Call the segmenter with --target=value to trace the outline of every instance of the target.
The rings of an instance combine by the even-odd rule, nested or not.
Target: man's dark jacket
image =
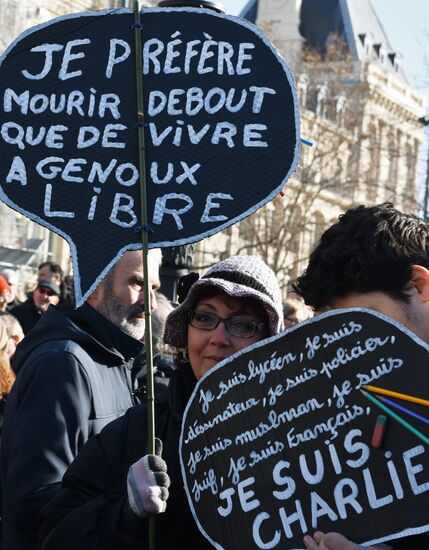
[[[10,313],[19,321],[23,330],[24,334],[27,334],[35,325],[40,319],[43,313],[37,309],[34,303],[33,297],[31,295],[25,302],[14,307],[10,309]]]
[[[123,512],[126,499],[126,480],[129,466],[147,453],[147,407],[145,403],[127,412],[125,416],[113,422],[87,443],[64,476],[61,491],[48,505],[42,513],[42,550],[122,550],[147,548],[147,519],[131,518]],[[190,367],[181,367],[174,372],[167,391],[159,392],[155,403],[156,435],[163,443],[163,457],[166,462],[171,482],[166,512],[156,516],[156,550],[208,550],[213,547],[199,532],[192,517],[184,490],[179,461],[179,439],[183,412],[196,382]]]
[[[63,474],[88,438],[99,432],[106,424],[120,416],[138,402],[134,396],[136,385],[133,359],[143,347],[141,343],[123,332],[90,306],[85,305],[75,311],[66,312],[50,306],[38,324],[17,348],[14,362],[17,378],[6,405],[1,450],[1,471],[3,498],[3,537],[5,548],[12,550],[28,550],[37,548],[40,509],[58,492]]]

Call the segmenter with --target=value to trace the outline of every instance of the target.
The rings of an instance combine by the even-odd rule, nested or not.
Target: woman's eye
[[[204,322],[209,322],[213,319],[212,315],[202,312],[195,312],[194,317],[197,321]]]
[[[253,322],[252,321],[240,318],[236,318],[232,319],[232,324],[238,329],[243,330],[247,330],[253,326]]]

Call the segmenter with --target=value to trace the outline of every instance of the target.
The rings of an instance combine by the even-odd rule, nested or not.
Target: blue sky
[[[429,98],[429,63],[427,46],[429,42],[429,2],[425,0],[408,0],[405,4],[404,0],[372,0],[373,7],[376,11],[393,48],[403,55],[403,66],[410,84],[421,91]]]
[[[372,4],[382,24],[394,51],[401,53],[403,58],[402,64],[410,84],[427,95],[429,108],[429,50],[428,46],[429,40],[429,0],[423,0],[384,0],[372,0]],[[227,12],[236,15],[247,0],[221,0]]]

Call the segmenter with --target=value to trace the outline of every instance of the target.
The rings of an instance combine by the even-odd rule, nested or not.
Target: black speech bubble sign
[[[302,536],[316,529],[341,532],[356,542],[375,543],[429,530],[427,515],[429,500],[429,455],[427,447],[414,435],[394,420],[389,419],[382,448],[373,448],[371,442],[376,421],[381,412],[358,389],[367,384],[427,399],[427,367],[429,347],[401,325],[379,314],[363,309],[353,309],[327,313],[278,336],[255,345],[216,366],[200,380],[188,404],[183,424],[180,445],[182,471],[189,503],[200,530],[216,548],[232,550],[244,548],[303,549]],[[429,426],[414,418],[407,417],[408,422],[428,437]],[[399,401],[398,402],[428,418],[428,407]]]
[[[77,301],[80,305],[126,249],[141,249],[138,165],[134,31],[132,10],[121,9],[65,16],[26,31],[6,50],[0,61],[1,102],[0,119],[0,198],[9,206],[64,237],[72,248]],[[145,124],[147,197],[150,248],[186,244],[216,233],[248,215],[277,195],[295,168],[299,153],[299,123],[296,90],[288,67],[262,33],[248,22],[206,10],[178,9],[147,9],[142,13],[143,73]]]

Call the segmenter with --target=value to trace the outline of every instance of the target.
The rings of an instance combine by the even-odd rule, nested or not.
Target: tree
[[[251,253],[261,256],[275,271],[285,294],[291,283],[305,268],[310,252],[324,230],[347,208],[360,203],[375,203],[389,200],[399,207],[414,212],[418,211],[417,189],[420,136],[417,111],[414,105],[406,105],[411,91],[405,82],[372,62],[353,61],[344,38],[332,34],[325,50],[320,52],[306,45],[302,50],[299,70],[295,75],[301,109],[302,135],[313,140],[313,147],[303,146],[300,163],[303,168],[301,174],[288,182],[282,197],[278,197],[219,238],[212,237],[197,257],[201,266],[211,264],[220,254]]]

